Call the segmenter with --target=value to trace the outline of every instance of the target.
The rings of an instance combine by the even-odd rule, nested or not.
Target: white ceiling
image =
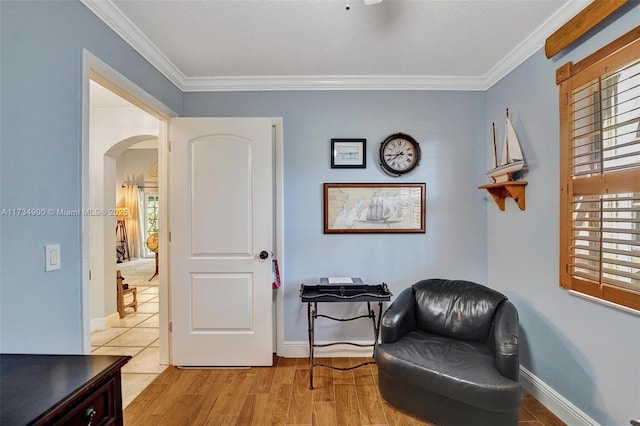
[[[185,91],[234,90],[329,89],[442,89],[485,90],[542,46],[547,37],[590,2],[586,0],[386,0],[376,5],[367,5],[361,0],[164,0],[145,1],[123,0],[81,0],[87,6],[179,87]]]

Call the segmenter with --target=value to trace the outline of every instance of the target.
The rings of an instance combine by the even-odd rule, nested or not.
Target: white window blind
[[[562,184],[561,207],[561,282],[564,287],[579,291],[636,309],[640,308],[640,61],[637,39],[626,53],[623,49],[582,69],[561,85],[561,140],[562,144],[561,167]]]
[[[573,160],[572,164],[574,177],[587,176],[600,173],[608,173],[640,167],[640,60],[621,69],[596,79],[573,91]]]
[[[618,70],[602,76],[573,91],[573,140],[572,175],[574,179],[629,170],[640,169],[640,60]],[[619,193],[574,197],[572,202],[571,263],[572,275],[591,281],[640,291],[640,193]]]

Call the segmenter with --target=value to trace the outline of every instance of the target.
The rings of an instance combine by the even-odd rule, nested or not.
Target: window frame
[[[640,291],[581,279],[571,274],[571,258],[572,214],[571,205],[575,196],[626,192],[633,193],[640,193],[640,169],[600,174],[593,176],[574,179],[572,173],[572,151],[573,113],[571,100],[574,88],[579,88],[587,83],[640,58],[640,25],[624,35],[576,64],[569,62],[556,70],[556,82],[559,88],[560,152],[560,254],[559,273],[560,287],[571,290],[640,312]]]
[[[149,197],[158,197],[157,204],[158,202],[158,206],[156,209],[159,217],[159,195],[157,192],[145,191],[141,191],[143,200],[143,230],[142,228],[144,241],[148,240],[147,239],[152,233],[149,232],[149,209],[150,205],[149,201]],[[145,243],[144,246],[145,257],[152,257],[156,254],[147,248]],[[159,224],[159,218],[158,220],[158,226]]]

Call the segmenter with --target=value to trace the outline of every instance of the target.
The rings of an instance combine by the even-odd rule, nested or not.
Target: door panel
[[[192,331],[215,331],[219,332],[232,331],[252,332],[254,322],[252,296],[254,291],[252,276],[248,274],[192,274],[191,291]],[[219,294],[225,294],[225,298],[220,298]]]
[[[252,198],[253,159],[252,141],[226,135],[211,135],[193,141],[189,146],[189,159],[192,188],[190,204],[192,217],[191,224],[192,255],[221,255],[233,254],[250,257],[254,251],[252,244],[252,221],[253,217]],[[219,205],[224,200],[224,206]],[[233,178],[233,185],[229,183]]]
[[[259,253],[264,250],[272,252],[273,219],[272,144],[271,119],[238,119],[180,118],[171,120],[170,137],[172,148],[170,171],[171,291],[172,341],[172,364],[186,366],[245,366],[272,365],[272,328],[271,259],[259,259]]]

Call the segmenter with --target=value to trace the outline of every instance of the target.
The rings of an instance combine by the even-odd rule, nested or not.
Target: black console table
[[[24,355],[0,354],[0,424],[4,426],[41,425],[106,425],[119,426],[123,425],[120,369],[130,360],[131,356],[81,355]]]
[[[339,370],[349,370],[373,363],[374,362],[365,362],[352,367],[342,368],[315,362],[315,348],[344,344],[361,347],[373,347],[374,351],[378,341],[383,302],[390,301],[391,293],[388,289],[386,284],[372,285],[362,284],[360,280],[355,279],[361,283],[353,284],[337,284],[301,285],[300,292],[301,302],[307,303],[309,350],[310,380],[310,389],[313,389],[313,367],[324,367]],[[320,317],[342,322],[365,318],[371,319],[373,324],[374,340],[372,344],[360,344],[346,341],[316,344],[314,330],[315,320]],[[346,318],[338,318],[318,313],[318,304],[322,302],[346,302],[350,303],[363,302],[367,304],[367,314]],[[371,302],[378,302],[378,311],[377,318]]]

